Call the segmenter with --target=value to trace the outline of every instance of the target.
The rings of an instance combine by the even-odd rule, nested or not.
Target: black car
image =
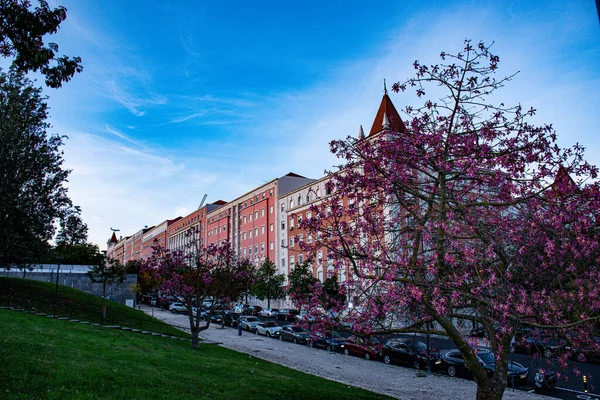
[[[293,325],[286,325],[281,328],[279,339],[283,341],[288,341],[292,342],[296,344],[306,344],[308,340],[312,338],[312,335],[303,328],[299,326]]]
[[[258,306],[250,305],[244,305],[244,306],[241,311],[242,315],[257,316],[259,315],[260,311],[262,311],[262,307]]]
[[[588,362],[595,363],[600,363],[600,337],[595,336],[590,344],[583,345],[578,347],[569,346],[567,349],[571,350],[571,357],[582,363]]]
[[[220,324],[224,323],[223,322],[224,314],[221,312],[214,312],[210,317],[210,319],[211,323]]]
[[[299,314],[299,311],[294,309],[284,308],[285,309],[280,309],[278,314],[274,317],[278,320],[289,321],[294,321],[296,316]]]
[[[308,340],[308,346],[322,348],[332,352],[343,352],[347,339],[342,336],[336,331],[328,331],[324,332],[319,332]]]
[[[458,349],[452,349],[442,356],[442,367],[445,368],[449,376],[460,376],[472,378],[472,374],[467,369],[462,355]],[[508,381],[517,384],[527,382],[529,370],[522,365],[516,362],[508,362]],[[493,377],[495,370],[495,358],[493,353],[488,350],[478,349],[476,355],[489,377]]]
[[[403,364],[411,366],[417,369],[426,369],[428,357],[427,345],[423,342],[410,340],[404,341],[396,339],[390,339],[384,344],[382,352],[384,362],[388,364],[392,363],[397,364]],[[429,367],[432,369],[441,367],[441,354],[435,349],[430,347],[429,352]]]
[[[238,323],[238,319],[240,318],[241,314],[239,313],[226,313],[223,318],[224,318],[224,324],[229,326],[232,327],[237,327]]]
[[[567,349],[567,342],[563,339],[550,336],[543,333],[533,331],[535,332],[519,337],[515,337],[515,340],[511,344],[510,351],[514,353],[535,354],[542,354],[545,358],[555,357],[559,355]]]

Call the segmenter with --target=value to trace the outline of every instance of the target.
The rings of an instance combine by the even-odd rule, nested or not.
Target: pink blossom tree
[[[353,333],[361,335],[414,331],[447,334],[457,345],[478,385],[477,399],[501,399],[507,384],[507,366],[511,341],[517,329],[524,326],[565,334],[572,332],[583,343],[600,317],[599,279],[600,236],[597,222],[600,197],[596,168],[585,161],[581,145],[563,149],[556,144],[556,134],[551,125],[535,126],[528,122],[536,110],[488,103],[487,99],[513,77],[495,78],[499,60],[483,42],[476,45],[467,40],[464,49],[456,54],[441,53],[441,64],[428,66],[415,61],[416,77],[392,86],[395,92],[413,89],[421,99],[431,85],[446,92],[438,101],[427,100],[420,108],[407,107],[408,120],[406,124],[385,120],[380,134],[331,142],[331,151],[344,162],[329,177],[327,185],[332,194],[311,208],[312,218],[303,219],[302,226],[316,241],[300,244],[310,254],[327,253],[329,277],[347,269],[347,279],[339,285],[349,301],[326,312],[314,311],[315,316],[332,324],[351,323]],[[495,374],[490,378],[478,362],[475,350],[461,325],[467,322],[483,324],[496,358]],[[323,311],[323,292],[294,299],[301,306]]]
[[[170,251],[159,246],[154,248],[153,254],[145,263],[143,271],[151,276],[152,280],[158,283],[158,288],[161,298],[168,300],[179,300],[184,303],[188,311],[190,330],[192,334],[192,348],[198,348],[199,342],[199,333],[210,326],[210,317],[201,322],[200,308],[206,300],[213,300],[210,309],[211,314],[216,305],[236,300],[244,293],[255,277],[255,270],[249,260],[237,257],[228,242],[213,244],[207,247],[198,246],[198,241],[191,241],[192,245],[184,251]],[[189,235],[194,236],[194,232],[190,230]]]

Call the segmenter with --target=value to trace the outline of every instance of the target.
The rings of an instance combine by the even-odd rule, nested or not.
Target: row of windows
[[[244,207],[248,207],[248,202],[251,206],[252,205],[256,202],[257,203],[260,201],[261,197],[264,199],[266,198],[266,192],[261,193],[263,194],[255,195],[255,196],[252,200],[251,198],[249,202],[247,201],[244,202]],[[269,194],[270,197],[274,196],[273,195],[273,189],[270,189]]]
[[[253,248],[254,250],[254,254],[258,254],[258,245],[253,245],[255,246],[250,246],[247,248],[243,248],[242,250],[243,256],[249,256],[253,254]],[[260,244],[260,252],[261,254],[265,252],[265,244],[264,242]],[[273,242],[270,242],[270,250],[273,250],[274,246]]]

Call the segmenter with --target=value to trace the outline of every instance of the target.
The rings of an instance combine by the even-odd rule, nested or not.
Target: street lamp
[[[56,314],[57,298],[59,281],[60,263],[62,261],[62,257],[58,256],[60,257],[57,257],[57,269],[56,280],[55,291],[53,309],[53,317],[56,318]]]

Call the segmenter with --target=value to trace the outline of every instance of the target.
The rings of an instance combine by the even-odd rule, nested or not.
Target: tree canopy
[[[437,100],[426,100],[421,108],[406,107],[408,118],[402,131],[394,131],[389,124],[382,126],[382,133],[363,139],[350,138],[331,142],[332,152],[344,161],[337,171],[330,173],[327,185],[332,193],[322,204],[311,206],[312,218],[303,219],[302,226],[317,240],[300,245],[313,255],[320,251],[327,255],[331,276],[348,267],[348,279],[341,284],[355,308],[353,313],[346,312],[347,302],[338,306],[334,316],[352,324],[352,330],[363,335],[425,329],[433,324],[435,332],[447,334],[458,346],[477,383],[479,399],[501,399],[507,384],[507,364],[511,339],[520,325],[562,334],[575,333],[571,338],[589,338],[595,322],[600,318],[600,295],[596,287],[600,276],[600,236],[597,227],[600,198],[596,167],[586,162],[579,144],[562,150],[556,143],[556,134],[551,125],[534,126],[529,121],[536,111],[519,105],[509,106],[487,102],[493,92],[510,82],[512,76],[496,78],[499,59],[486,44],[466,41],[463,49],[455,54],[441,52],[441,64],[429,65],[414,61],[415,77],[393,85],[395,91],[415,90],[418,98],[425,98],[430,87],[442,88],[446,94]],[[495,376],[488,377],[460,326],[465,320],[485,325],[496,360]],[[308,299],[314,306],[324,305],[323,295],[312,294]]]
[[[16,71],[22,73],[39,71],[44,75],[46,85],[53,88],[60,88],[63,82],[68,82],[75,74],[82,71],[81,57],[58,56],[59,46],[55,43],[44,43],[44,37],[49,34],[53,34],[57,32],[61,23],[66,19],[67,9],[62,6],[52,9],[45,0],[39,0],[39,5],[32,10],[30,0],[0,0],[0,56],[13,58],[13,66]]]
[[[283,288],[283,284],[285,280],[285,276],[281,274],[277,274],[277,269],[274,263],[267,259],[261,265],[256,274],[256,279],[251,289],[253,295],[260,300],[267,300],[267,306],[270,307],[270,300],[276,300],[285,298],[285,292]]]
[[[32,82],[21,74],[14,71],[4,72],[0,71],[0,264],[20,264],[38,261],[40,257],[49,251],[49,240],[55,235],[55,225],[74,210],[64,185],[70,171],[63,169],[63,153],[60,148],[63,143],[63,137],[55,134],[48,136],[47,106],[41,94],[41,89],[33,86]]]

